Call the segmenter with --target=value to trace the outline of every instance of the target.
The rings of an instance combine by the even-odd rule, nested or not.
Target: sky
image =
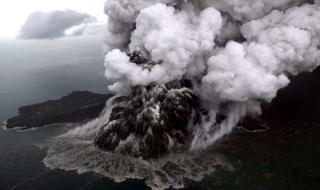
[[[107,16],[103,12],[104,4],[106,0],[3,0],[0,4],[0,21],[1,25],[0,34],[0,38],[15,38],[21,27],[24,23],[26,19],[29,15],[35,11],[40,11],[47,12],[55,10],[62,10],[71,9],[80,12],[84,12],[89,14],[95,17],[102,22],[107,20]]]

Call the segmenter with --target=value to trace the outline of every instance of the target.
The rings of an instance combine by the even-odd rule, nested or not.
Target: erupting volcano
[[[49,167],[94,171],[121,180],[129,178],[147,178],[147,184],[155,188],[161,187],[180,186],[184,183],[169,175],[164,168],[165,163],[174,163],[178,171],[185,170],[186,176],[197,170],[199,175],[190,177],[198,180],[207,173],[211,172],[212,168],[198,168],[196,164],[216,163],[218,156],[199,159],[200,153],[196,156],[189,156],[194,151],[204,151],[218,140],[227,135],[246,117],[255,117],[262,113],[261,104],[270,103],[276,96],[278,91],[289,84],[289,77],[314,69],[320,64],[320,6],[318,1],[302,0],[239,0],[235,1],[213,0],[108,0],[105,5],[105,12],[109,17],[105,41],[105,77],[113,83],[108,88],[117,95],[108,101],[104,111],[99,118],[60,137],[58,141],[68,144],[67,149],[54,145],[50,150],[45,162]],[[123,156],[130,156],[130,161],[123,161],[134,165],[131,172],[115,172],[112,166],[102,162],[111,162]],[[98,155],[94,164],[83,163],[75,164],[81,154],[73,154],[80,150],[90,157],[89,153]],[[167,176],[166,180],[159,182],[160,177]],[[179,154],[176,159],[170,154]],[[117,158],[110,156],[117,154]],[[55,157],[58,151],[60,156]],[[193,163],[188,166],[187,162]]]
[[[144,154],[157,156],[169,149],[169,144],[177,141],[176,139],[193,139],[192,143],[188,145],[191,149],[204,148],[232,131],[241,119],[248,115],[252,117],[261,113],[260,104],[264,102],[270,102],[276,95],[278,90],[286,86],[289,82],[288,75],[295,75],[300,72],[313,70],[319,63],[319,25],[320,19],[319,6],[314,4],[307,4],[303,1],[288,0],[284,1],[253,1],[226,2],[217,0],[195,1],[144,1],[134,2],[109,0],[106,4],[105,11],[110,16],[109,29],[106,41],[107,52],[105,60],[106,77],[115,83],[108,88],[121,96],[125,96],[129,99],[126,104],[122,106],[123,111],[114,111],[117,118],[112,118],[96,140],[97,146],[107,150],[115,150],[118,144],[130,139],[130,152],[139,149],[135,155],[140,156]],[[161,87],[180,80],[189,81],[188,90],[181,90],[181,86],[172,87],[167,94],[167,87]],[[151,154],[146,145],[157,147],[155,144],[159,145],[159,150]],[[194,123],[191,114],[192,110],[199,118],[199,123]],[[172,139],[172,134],[165,131],[178,131],[180,137]],[[195,103],[189,104],[189,95]],[[200,106],[203,112],[195,111]],[[172,108],[168,109],[169,103]]]

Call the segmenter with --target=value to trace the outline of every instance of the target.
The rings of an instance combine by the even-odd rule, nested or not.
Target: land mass
[[[263,114],[257,118],[246,118],[239,124],[249,131],[257,131],[264,129],[265,123],[270,123],[267,121],[290,121],[295,120],[313,122],[320,122],[320,102],[318,97],[320,96],[320,68],[317,68],[313,73],[303,73],[297,76],[291,78],[291,83],[285,88],[279,91],[277,97],[269,104],[263,105]],[[19,110],[18,115],[7,120],[6,128],[10,129],[18,127],[22,130],[31,128],[35,128],[56,123],[80,122],[84,122],[98,117],[105,106],[105,102],[114,94],[97,94],[86,91],[76,91],[57,100],[51,100],[41,103],[20,107]],[[268,128],[274,128],[270,124]]]
[[[24,106],[19,108],[18,115],[6,121],[6,129],[19,128],[22,130],[41,127],[52,124],[57,123],[81,122],[85,122],[98,117],[101,112],[105,106],[106,101],[114,95],[110,94],[97,94],[87,91],[75,91],[57,100],[50,100],[45,102],[32,105]]]

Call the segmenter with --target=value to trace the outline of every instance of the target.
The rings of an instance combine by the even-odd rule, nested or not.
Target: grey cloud
[[[84,23],[86,24],[81,24],[71,28],[66,31],[66,35],[69,36],[73,36],[90,35],[99,35],[103,36],[104,33],[107,29],[107,24],[103,23]]]
[[[82,13],[71,10],[67,10],[63,11],[57,10],[58,11],[44,12],[40,12],[38,11],[33,13],[27,18],[18,35],[19,38],[26,39],[50,39],[57,38],[65,36],[65,31],[70,28],[84,23],[91,22],[95,22],[96,20],[95,18],[85,13]]]

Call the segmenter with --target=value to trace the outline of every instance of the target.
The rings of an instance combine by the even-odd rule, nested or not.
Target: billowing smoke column
[[[121,100],[121,110],[114,111],[115,116],[102,130],[101,134],[96,139],[97,146],[109,150],[124,152],[120,146],[128,143],[135,139],[136,145],[129,148],[138,150],[138,156],[149,157],[141,153],[146,151],[146,147],[154,148],[158,142],[166,143],[162,149],[156,151],[156,156],[171,149],[176,143],[188,142],[188,148],[193,149],[204,148],[231,132],[234,127],[246,116],[254,116],[261,113],[260,103],[269,102],[276,96],[278,90],[289,84],[288,76],[307,71],[312,71],[320,62],[320,10],[319,1],[295,0],[137,0],[108,0],[105,6],[105,11],[109,16],[109,23],[106,41],[105,74],[108,79],[114,82],[109,88],[120,96],[130,97],[130,100]],[[179,118],[180,114],[189,122],[178,122],[181,126],[170,126],[169,114],[162,113],[165,108],[165,102],[183,102],[185,97],[189,102],[198,101],[197,106],[193,107],[194,103],[166,109],[174,113],[178,110],[183,110],[175,115]],[[129,126],[123,121],[130,118],[131,129],[120,130],[121,126]],[[167,87],[172,83],[180,83],[187,80],[190,85],[182,85]],[[163,130],[160,138],[150,139],[158,130]],[[191,140],[183,141],[177,133],[187,136]],[[141,132],[142,120],[148,124]],[[143,97],[134,101],[135,97]],[[142,112],[134,113],[134,109]],[[178,132],[181,128],[184,132]],[[141,125],[136,126],[138,121]]]

